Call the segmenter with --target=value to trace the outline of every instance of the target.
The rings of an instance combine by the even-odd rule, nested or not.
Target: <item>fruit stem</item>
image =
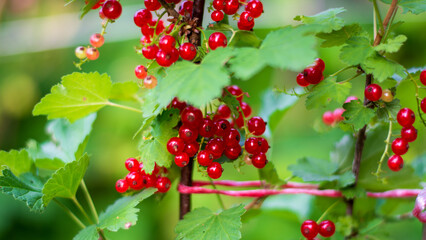
[[[326,216],[340,201],[340,199],[338,200],[330,206],[328,208],[320,217],[317,221],[318,224],[321,223],[321,222]]]
[[[377,170],[375,174],[378,180],[380,179],[380,173],[382,172],[381,167],[384,160],[387,155],[389,155],[388,153],[390,142],[392,135],[392,130],[393,120],[391,115],[388,109],[387,114],[388,112],[389,122],[389,129],[387,137],[385,141],[385,149],[383,153],[379,162]]]
[[[218,201],[220,205],[223,210],[226,210],[223,200],[220,195],[221,194],[216,194]],[[213,188],[213,189],[217,190],[217,188],[215,184],[211,178],[209,176],[209,180]]]
[[[90,208],[92,213],[95,218],[96,223],[99,223],[99,219],[94,203],[88,190],[84,181],[83,179],[81,182],[81,187],[82,189],[87,202],[88,202]]]
[[[59,201],[55,198],[52,200],[59,205],[65,212],[68,215],[83,229],[87,227],[80,221],[76,215],[72,213],[72,212],[69,208],[64,205]]]
[[[360,72],[358,73],[352,77],[348,79],[338,82],[340,84],[342,84],[350,81],[354,79],[363,74],[364,73]]]
[[[86,217],[90,224],[93,224],[93,222],[89,217],[86,212],[78,201],[75,196],[72,198],[71,199],[73,202],[84,216]]]

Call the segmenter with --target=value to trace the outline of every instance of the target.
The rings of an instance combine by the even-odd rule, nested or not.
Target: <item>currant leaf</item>
[[[262,42],[262,40],[252,31],[237,31],[235,35],[233,40],[229,44],[230,47],[251,47],[255,48],[259,47]]]
[[[304,22],[302,23],[312,25],[316,25],[318,26],[320,30],[319,31],[328,33],[333,31],[340,30],[344,25],[344,21],[342,18],[335,16],[338,14],[347,11],[343,8],[332,8],[317,14],[313,16],[306,16],[300,15],[295,17],[294,20]]]
[[[397,63],[377,54],[374,54],[365,60],[361,65],[362,69],[367,73],[369,74],[373,74],[374,78],[379,82],[381,82],[391,77],[395,74],[400,75],[398,76],[404,77],[405,75],[405,71],[404,67]]]
[[[259,176],[260,180],[263,180],[270,184],[275,185],[279,185],[284,183],[284,181],[279,178],[277,171],[273,163],[272,162],[268,162],[264,168],[260,169],[258,169],[259,173]]]
[[[240,229],[242,225],[241,220],[241,215],[243,215],[246,210],[244,209],[243,204],[235,207],[216,213],[207,208],[198,208],[185,215],[183,220],[179,221],[176,227],[175,232],[178,234],[177,239],[182,240],[198,239],[199,240],[220,240],[224,239],[231,240],[236,240],[241,238],[241,234]]]
[[[97,240],[99,239],[99,235],[97,231],[96,225],[90,225],[92,226],[88,226],[80,231],[73,239],[74,240]]]
[[[349,135],[345,135],[337,142],[335,144],[333,149],[330,153],[330,158],[332,162],[338,165],[338,170],[339,172],[348,168],[352,163],[354,154],[353,147],[355,143],[355,141],[353,137]]]
[[[326,105],[333,101],[339,103],[344,102],[350,91],[352,85],[348,82],[344,83],[336,83],[336,77],[329,77],[317,85],[308,96],[306,100],[306,108],[311,109]]]
[[[370,43],[370,39],[366,37],[361,37],[355,36],[357,37],[352,37],[346,41],[346,45],[341,49],[340,58],[342,61],[350,65],[356,65],[362,63],[369,57],[374,53],[374,50]]]
[[[309,182],[310,181],[320,182],[321,181],[331,181],[338,180],[339,176],[333,174],[336,172],[338,165],[332,162],[320,159],[312,158],[302,158],[298,160],[297,159],[297,163],[289,166],[288,169],[292,171],[293,175],[301,178],[305,181]]]
[[[392,118],[394,122],[395,120],[396,122],[396,118],[399,111],[402,108],[399,99],[395,99],[391,102],[385,102],[378,107],[376,111],[377,113],[378,118],[382,121],[387,122],[389,121],[389,112]]]
[[[21,150],[19,151],[15,150],[11,150],[8,152],[4,151],[0,151],[0,166],[7,166],[7,168],[17,176],[19,176],[24,173],[29,172],[33,167],[33,161],[26,150]]]
[[[354,124],[353,125],[356,131],[362,128],[370,122],[375,115],[375,114],[374,110],[363,105],[361,101],[359,100],[355,100],[357,101],[350,101],[349,103],[345,103],[343,106],[346,111],[343,113],[343,117],[345,117],[345,123],[352,124]]]
[[[399,0],[398,2],[398,6],[403,8],[403,13],[405,13],[410,12],[414,14],[418,14],[422,13],[426,11],[426,1],[424,0]],[[393,1],[391,0],[380,0],[383,2],[389,4]]]
[[[324,40],[321,45],[321,47],[330,47],[339,46],[345,44],[346,41],[352,37],[356,36],[360,36],[368,37],[368,33],[358,24],[351,24],[353,25],[349,25],[345,26],[339,30],[330,32],[331,33],[319,33],[318,32],[317,37]]]
[[[382,51],[388,53],[393,53],[398,52],[401,47],[407,39],[408,38],[404,35],[399,35],[394,38],[390,38],[384,43],[382,43],[375,47],[373,48],[377,51]]]
[[[262,53],[259,49],[253,48],[244,47],[236,50],[237,54],[229,61],[230,65],[230,70],[235,73],[235,76],[243,80],[247,80],[253,77],[257,73],[263,69],[267,64],[266,59],[262,57]]]
[[[137,98],[134,97],[139,90],[140,89],[136,82],[132,81],[128,81],[126,82],[122,82],[114,83],[112,86],[111,92],[109,98],[111,99],[127,101],[133,101]]]

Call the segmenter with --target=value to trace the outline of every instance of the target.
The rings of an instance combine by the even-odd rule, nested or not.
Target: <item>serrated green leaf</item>
[[[329,103],[333,101],[339,103],[344,102],[346,98],[349,94],[352,86],[350,82],[342,83],[336,83],[336,77],[329,77],[317,85],[308,96],[306,100],[306,108],[309,109],[317,108],[321,106],[325,106],[329,104]]]
[[[97,229],[95,225],[91,225],[81,230],[73,239],[74,240],[97,240],[99,239],[99,235],[97,231]]]
[[[39,145],[35,140],[31,140],[27,142],[26,149],[31,157],[34,161],[37,168],[45,169],[50,170],[56,170],[64,166],[65,162],[61,159],[66,159],[66,156],[62,150],[57,145],[52,142],[46,142]]]
[[[139,148],[141,155],[141,160],[143,163],[145,172],[150,173],[154,170],[155,164],[169,168],[173,161],[173,157],[167,150],[167,143],[169,139],[178,135],[178,131],[174,128],[177,124],[180,118],[179,110],[175,109],[170,109],[165,111],[154,120],[151,125],[152,129],[149,135],[145,136],[142,140]]]
[[[354,100],[344,104],[343,106],[345,110],[345,111],[342,116],[346,118],[344,122],[349,124],[353,124],[353,125],[356,131],[362,128],[369,123],[375,115],[375,114],[374,110],[363,105],[363,103],[359,100]]]
[[[373,48],[377,51],[382,51],[388,53],[393,53],[398,52],[401,47],[407,39],[408,38],[404,35],[399,35],[394,38],[387,39],[386,43],[382,43],[375,47]]]
[[[389,112],[394,122],[396,119],[398,113],[401,108],[400,100],[395,98],[392,102],[384,102],[378,106],[377,110],[376,110],[379,120],[386,122],[389,122]]]
[[[332,162],[338,165],[339,172],[340,171],[345,171],[349,168],[348,167],[352,165],[353,157],[354,157],[353,146],[355,145],[355,141],[353,137],[350,135],[346,135],[334,145],[334,149],[330,152],[330,158]]]
[[[398,6],[403,8],[403,13],[411,12],[414,14],[418,14],[422,13],[426,11],[426,1],[424,0],[399,0],[398,2]],[[381,0],[381,1],[386,3],[389,4],[393,1],[391,0]]]
[[[66,118],[71,122],[73,122],[92,113],[97,111],[109,103],[108,98],[110,94],[112,84],[110,78],[107,74],[100,74],[96,72],[92,73],[83,73],[75,72],[75,73],[62,77],[62,83],[52,87],[51,93],[42,98],[40,102],[34,107],[33,114],[34,116],[41,115],[47,115],[47,119],[62,118]]]
[[[383,89],[391,89],[397,85],[398,83],[395,79],[389,78],[380,83],[380,85],[382,88]]]
[[[295,17],[294,20],[303,22],[305,24],[316,25],[320,26],[320,30],[317,31],[326,32],[330,32],[335,31],[341,29],[344,25],[344,21],[342,18],[335,16],[338,14],[347,11],[343,8],[332,8],[317,14],[313,16],[306,16],[300,15]]]
[[[111,99],[127,101],[131,101],[135,100],[135,95],[139,90],[140,89],[137,83],[133,81],[128,81],[126,82],[122,82],[114,83],[112,86],[111,92],[109,98]]]
[[[252,48],[245,47],[243,48],[236,49],[237,55],[229,61],[230,66],[230,70],[234,73],[236,77],[242,80],[247,80],[253,77],[257,73],[264,68],[267,64],[266,59],[262,55],[262,51],[258,50],[260,49]]]
[[[374,50],[370,43],[370,39],[367,37],[362,37],[354,36],[356,37],[352,37],[346,41],[346,45],[341,49],[340,58],[342,61],[350,65],[356,65],[362,63],[369,57],[374,53]]]
[[[43,196],[43,203],[46,207],[52,199],[56,197],[69,198],[74,198],[78,187],[86,172],[89,162],[89,158],[86,154],[78,160],[73,162],[68,163],[62,168],[61,168],[54,173],[51,178],[47,181],[42,190]]]
[[[24,173],[28,172],[32,169],[33,163],[33,162],[28,153],[26,150],[22,150],[18,151],[16,150],[12,150],[8,152],[4,151],[0,151],[0,166],[7,166],[7,168],[11,170],[15,175],[19,176]]]
[[[242,225],[241,220],[241,216],[245,211],[243,204],[235,207],[222,211],[217,214],[206,208],[198,208],[185,215],[183,220],[179,221],[176,227],[175,232],[178,234],[177,239],[182,240],[190,240],[194,239],[201,240],[236,240],[241,238],[241,234],[240,229]]]
[[[260,169],[258,169],[259,173],[259,176],[260,180],[263,180],[270,184],[275,185],[279,185],[285,182],[279,178],[277,171],[273,163],[272,162],[268,162],[264,168]]]
[[[352,171],[347,171],[340,175],[339,174],[339,178],[337,180],[337,188],[343,188],[353,184],[355,181],[355,177]]]
[[[328,33],[319,33],[318,32],[317,37],[322,39],[325,41],[321,43],[321,47],[331,47],[343,45],[347,40],[354,36],[361,36],[368,37],[368,33],[358,24],[351,24],[353,25],[348,25],[343,27],[342,29]]]
[[[374,55],[366,59],[361,65],[362,68],[365,72],[369,74],[373,74],[374,78],[379,82],[381,82],[391,77],[395,74],[396,74],[402,77],[405,77],[405,71],[404,67],[397,63],[377,54]]]
[[[351,188],[341,189],[342,195],[348,199],[350,199],[366,197],[366,193],[367,193],[365,189],[358,187],[353,188],[353,187]]]
[[[289,166],[288,169],[292,171],[293,175],[301,178],[305,181],[333,181],[339,178],[337,175],[332,175],[336,172],[338,165],[332,162],[320,159],[306,157],[297,160],[297,163]]]
[[[23,174],[20,178],[16,177],[9,169],[4,169],[2,172],[2,176],[0,176],[0,191],[4,193],[12,196],[16,199],[25,202],[32,212],[33,211],[40,212],[44,210],[45,205],[43,203],[42,198],[43,194],[42,191],[43,183],[41,180],[30,173]]]
[[[262,42],[262,40],[252,31],[236,31],[234,38],[230,43],[229,46],[238,48],[241,47],[252,47],[256,48],[259,47]]]

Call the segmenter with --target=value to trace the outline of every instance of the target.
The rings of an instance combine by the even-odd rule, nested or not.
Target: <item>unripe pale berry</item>
[[[156,87],[157,85],[157,81],[156,77],[155,77],[151,75],[150,75],[146,77],[143,82],[144,86],[148,89],[152,89]]]
[[[87,57],[86,52],[86,48],[82,46],[80,46],[75,49],[75,54],[77,58],[81,59],[85,59]]]

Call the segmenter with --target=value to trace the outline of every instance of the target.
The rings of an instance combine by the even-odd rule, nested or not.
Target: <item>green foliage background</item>
[[[62,76],[76,70],[72,64],[75,60],[73,47],[42,52],[0,57],[0,150],[18,149],[25,146],[27,139],[34,139],[40,142],[48,138],[44,130],[46,116],[32,117],[31,111],[35,103],[50,90],[51,86],[59,82]],[[125,175],[124,160],[138,154],[138,141],[131,138],[141,123],[141,118],[136,114],[118,109],[107,108],[99,112],[87,150],[91,155],[91,162],[85,178],[98,209],[104,209],[119,197],[114,188],[115,181]],[[290,175],[287,167],[303,157],[327,159],[336,142],[345,134],[339,129],[325,129],[321,122],[321,114],[326,110],[332,110],[339,106],[331,104],[327,109],[306,110],[305,102],[303,98],[276,123],[276,129],[273,134],[272,159],[282,179]],[[270,197],[265,203],[262,212],[253,211],[243,216],[242,239],[300,239],[299,227],[302,221],[307,217],[317,218],[334,200],[299,195]],[[56,205],[50,205],[43,215],[30,212],[24,204],[2,194],[0,198],[0,239],[55,239],[59,236],[64,239],[70,239],[78,232],[78,228]],[[360,22],[367,30],[372,31],[372,7],[369,1],[333,0],[308,0],[300,1],[264,0],[266,13],[257,22],[265,21],[268,27],[273,28],[296,23],[291,20],[295,15],[311,15],[332,7],[344,7],[349,10],[341,15],[348,22]],[[153,197],[143,202],[137,227],[109,235],[118,239],[173,239],[178,212],[178,195],[176,191],[171,191],[159,204]],[[108,37],[115,34],[112,28],[106,36],[106,44],[102,48],[99,60],[84,65],[84,71],[108,72],[114,82],[134,80],[133,69],[141,60],[132,50],[138,39],[108,43]],[[406,21],[396,31],[407,36],[407,41],[400,52],[391,57],[409,68],[426,66],[426,35],[422,34],[426,26],[426,13],[416,16],[410,14],[398,15],[396,21]],[[251,94],[247,101],[252,105],[256,113],[260,113],[266,102],[263,98],[264,91],[273,88],[294,87],[296,73],[277,71],[267,68],[248,81],[233,81]],[[5,22],[27,18],[46,16],[78,11],[78,4],[63,7],[63,1],[37,1],[32,9],[22,12],[7,11],[13,7],[8,3],[0,18],[0,30]],[[382,230],[390,234],[382,239],[420,239],[420,225],[415,219],[386,225]],[[404,204],[388,201],[361,199],[358,208],[366,212],[370,209],[380,208],[384,215],[409,210],[413,203],[408,201]],[[326,64],[325,74],[331,74],[345,65],[339,60],[339,48],[321,48],[317,47]],[[251,167],[244,167],[240,174],[231,166],[227,166],[222,179],[249,180],[257,178],[257,171]],[[423,127],[420,127],[418,140],[410,146],[410,150],[405,159],[409,162],[423,152],[426,135]],[[215,196],[198,195],[193,197],[194,208],[204,206],[214,211],[219,208]],[[402,86],[398,93],[402,106],[411,107],[415,106],[412,86]],[[360,97],[364,82],[359,78],[353,82],[353,90]],[[224,197],[227,206],[241,202],[247,203],[251,199],[239,199]],[[256,33],[263,39],[268,29],[256,28]],[[131,18],[118,20],[134,24]],[[342,218],[338,224],[351,224]],[[127,2],[137,4],[142,1],[128,0]],[[397,235],[402,228],[404,235]],[[382,144],[381,140],[370,144]],[[99,26],[99,22],[94,21],[93,25]],[[195,179],[203,178],[196,174]],[[136,11],[138,6],[132,5]],[[91,33],[87,33],[87,40]]]

